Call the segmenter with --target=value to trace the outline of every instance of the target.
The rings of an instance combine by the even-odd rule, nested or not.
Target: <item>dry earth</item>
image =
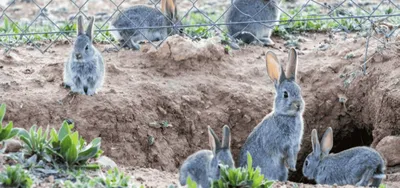
[[[224,49],[215,38],[195,43],[179,37],[171,37],[157,51],[148,45],[143,47],[141,52],[124,50],[118,53],[102,52],[107,65],[107,77],[104,86],[97,95],[91,97],[70,95],[68,90],[61,86],[63,65],[71,46],[62,42],[57,43],[48,53],[43,54],[28,47],[19,47],[0,57],[0,102],[8,105],[5,121],[12,120],[15,126],[27,128],[34,124],[41,126],[58,127],[64,119],[71,119],[75,121],[77,130],[87,139],[102,137],[102,148],[107,155],[123,166],[141,182],[156,187],[177,183],[177,170],[185,158],[197,150],[207,148],[206,126],[211,126],[219,135],[223,125],[228,124],[232,129],[232,150],[235,157],[239,149],[251,131],[272,108],[274,89],[266,74],[264,55],[268,49],[276,52],[281,62],[285,63],[287,56],[283,41],[278,38],[276,48],[264,48],[256,46],[247,46],[239,51],[232,51],[230,55],[226,54]],[[305,132],[297,166],[298,172],[290,175],[290,181],[311,183],[303,179],[300,171],[304,158],[311,151],[310,133],[315,127],[320,133],[330,126],[334,129],[335,145],[332,151],[337,152],[358,145],[375,145],[386,135],[399,135],[400,100],[399,87],[400,66],[397,61],[400,55],[395,44],[384,50],[379,42],[372,39],[368,53],[367,75],[362,75],[361,66],[365,49],[365,39],[356,35],[346,36],[341,33],[335,34],[314,34],[304,35],[300,48],[299,79],[306,105],[304,116],[305,122]],[[399,170],[390,170],[386,182],[389,187],[400,186]],[[154,122],[164,123],[168,122],[171,126],[166,128],[154,128]],[[101,51],[110,46],[105,45],[97,45]],[[155,138],[154,144],[149,144],[149,137]]]

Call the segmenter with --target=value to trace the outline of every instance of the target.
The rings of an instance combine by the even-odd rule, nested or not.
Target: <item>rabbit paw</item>
[[[273,46],[275,43],[269,38],[261,38],[260,40],[263,44],[265,46]]]
[[[287,160],[285,166],[291,171],[295,172],[296,170],[296,163],[292,161],[288,160],[288,162]]]

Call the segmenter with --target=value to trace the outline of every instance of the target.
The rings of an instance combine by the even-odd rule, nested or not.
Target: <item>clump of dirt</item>
[[[264,58],[266,50],[273,50],[278,56],[282,63],[286,64],[287,52],[281,39],[273,39],[278,44],[272,49],[246,45],[239,51],[233,51],[231,55],[224,53],[224,49],[213,38],[207,41],[195,42],[179,37],[171,37],[156,51],[144,45],[142,52],[126,50],[116,53],[102,52],[107,65],[107,75],[104,86],[97,95],[92,96],[70,95],[68,90],[62,87],[62,68],[71,47],[63,44],[55,45],[49,53],[43,54],[20,47],[12,51],[6,56],[0,56],[0,100],[8,105],[5,121],[14,120],[14,126],[28,128],[33,125],[58,127],[64,119],[72,119],[76,124],[76,129],[87,139],[102,137],[102,150],[119,164],[139,168],[151,168],[175,173],[186,157],[198,150],[208,148],[206,129],[210,125],[220,136],[223,124],[231,126],[233,155],[237,156],[241,147],[249,134],[265,115],[272,111],[274,92],[273,84],[267,77]],[[333,151],[337,152],[358,145],[374,145],[385,136],[399,134],[400,130],[397,124],[400,113],[400,102],[398,89],[400,69],[397,61],[399,54],[396,50],[385,49],[379,52],[374,51],[379,45],[371,42],[369,52],[371,59],[368,63],[366,76],[360,71],[366,39],[355,36],[343,38],[335,34],[328,44],[326,38],[332,38],[332,34],[315,34],[307,36],[308,40],[300,44],[299,57],[298,78],[306,104],[304,116],[305,124],[305,132],[297,166],[297,172],[290,175],[290,180],[306,182],[302,177],[301,169],[304,158],[311,150],[310,132],[314,128],[322,133],[328,126],[334,129],[335,143]],[[110,46],[98,45],[99,50],[104,50]],[[154,127],[156,123],[169,126]],[[327,43],[324,48],[320,49],[321,43]]]

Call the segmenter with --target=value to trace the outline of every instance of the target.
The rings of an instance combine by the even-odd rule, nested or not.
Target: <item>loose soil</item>
[[[229,56],[217,39],[213,38],[199,42],[193,42],[185,38],[172,36],[157,51],[149,45],[144,45],[141,51],[102,52],[107,65],[107,75],[104,86],[96,96],[71,95],[68,90],[61,86],[63,65],[71,48],[69,42],[58,42],[45,55],[29,47],[18,47],[0,56],[0,102],[8,104],[5,121],[13,120],[15,126],[28,128],[35,124],[42,126],[59,127],[63,120],[69,119],[75,122],[77,131],[87,139],[102,137],[102,148],[107,156],[113,159],[135,177],[137,181],[153,187],[163,187],[170,184],[177,184],[177,172],[184,159],[195,151],[208,148],[206,129],[210,125],[219,136],[223,125],[228,124],[232,130],[232,151],[236,159],[240,149],[248,135],[267,113],[271,112],[274,95],[274,88],[266,73],[264,55],[267,50],[272,50],[277,54],[282,63],[286,64],[287,50],[282,39],[274,38],[277,43],[274,49],[256,46],[245,46],[239,51],[231,51]],[[355,35],[345,36],[341,33],[303,35],[299,53],[298,78],[306,104],[304,137],[297,166],[298,171],[290,176],[290,181],[312,183],[302,178],[301,169],[304,158],[311,150],[310,133],[313,128],[322,133],[328,126],[334,129],[335,145],[332,151],[337,152],[357,145],[375,145],[386,135],[400,135],[400,128],[397,123],[400,116],[400,103],[399,84],[400,66],[397,62],[399,51],[395,43],[384,49],[381,43],[372,39],[368,51],[367,75],[363,75],[361,67],[364,57],[366,39]],[[388,171],[387,185],[400,186],[399,170]],[[170,125],[169,127],[154,127],[155,122]],[[111,45],[96,45],[101,52]],[[154,142],[149,142],[149,138],[154,138]]]

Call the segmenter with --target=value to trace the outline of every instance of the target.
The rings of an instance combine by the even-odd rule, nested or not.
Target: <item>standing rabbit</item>
[[[64,65],[64,82],[65,86],[70,87],[72,92],[76,92],[81,94],[92,95],[96,93],[100,89],[103,84],[105,75],[105,67],[102,56],[98,50],[93,46],[93,26],[95,21],[94,17],[90,17],[90,21],[86,31],[86,33],[83,29],[83,19],[81,15],[78,18],[78,35],[76,41],[75,41],[73,50],[70,55],[68,60]]]
[[[226,23],[239,22],[246,22],[257,21],[255,22],[268,21],[265,23],[247,23],[235,24],[227,25],[228,33],[235,38],[241,40],[246,43],[251,43],[254,41],[260,40],[265,46],[270,46],[275,44],[270,38],[274,26],[278,23],[280,15],[280,11],[278,7],[280,4],[280,0],[232,0],[233,2],[232,7],[228,11],[226,18]]]
[[[111,24],[110,29],[120,29],[117,31],[112,31],[113,36],[122,44],[126,44],[126,48],[127,47],[131,49],[139,50],[140,48],[139,42],[144,41],[158,41],[163,40],[170,34],[177,34],[179,30],[180,33],[184,31],[180,28],[179,29],[174,27],[176,26],[182,25],[177,15],[176,0],[161,0],[162,12],[155,8],[150,7],[142,5],[133,6],[121,12],[117,17]],[[162,26],[173,26],[174,28],[140,29],[133,29],[139,27],[160,27]]]
[[[212,129],[208,126],[209,143],[212,150],[201,150],[193,154],[186,159],[183,163],[180,169],[180,175],[179,179],[182,186],[186,185],[186,179],[190,176],[193,181],[197,182],[197,184],[203,188],[209,188],[212,180],[219,179],[220,173],[220,165],[226,165],[230,168],[234,167],[234,162],[231,154],[230,147],[230,142],[231,140],[229,127],[226,124],[223,128],[223,133],[222,146],[220,141]]]
[[[317,131],[313,128],[311,136],[313,152],[308,155],[303,165],[303,175],[309,179],[315,179],[318,184],[327,184],[331,185],[335,184],[340,185],[344,185],[349,184],[359,186],[367,186],[370,179],[373,179],[371,186],[378,187],[385,176],[384,172],[385,168],[384,161],[378,152],[371,148],[367,147],[355,147],[336,154],[329,154],[329,153],[333,146],[333,137],[332,128],[329,127],[324,134],[321,140],[321,147],[318,138]]]
[[[275,54],[271,51],[267,52],[266,57],[267,72],[274,84],[276,92],[274,102],[274,106],[273,111],[264,118],[260,124],[255,127],[248,137],[240,152],[240,167],[247,165],[247,152],[250,153],[253,159],[253,167],[261,167],[261,173],[270,180],[286,181],[288,177],[288,168],[294,172],[296,168],[297,155],[299,151],[303,133],[303,113],[305,105],[301,94],[301,90],[299,86],[296,82],[296,73],[298,61],[296,49],[292,48],[289,53],[289,60],[285,74]]]

